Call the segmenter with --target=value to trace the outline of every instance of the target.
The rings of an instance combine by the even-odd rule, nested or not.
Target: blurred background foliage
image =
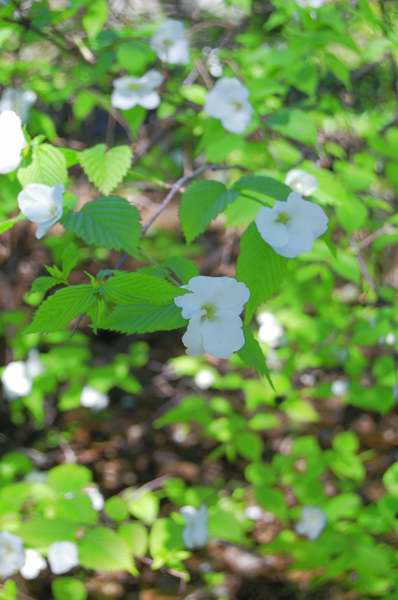
[[[312,252],[292,262],[283,290],[257,314],[258,336],[265,349],[274,389],[234,357],[229,362],[183,356],[179,333],[170,332],[147,336],[123,336],[101,331],[96,335],[84,325],[72,335],[66,331],[43,336],[23,333],[33,310],[45,296],[45,288],[33,281],[52,265],[69,272],[72,284],[117,264],[117,253],[85,247],[58,227],[39,245],[28,222],[19,223],[0,237],[0,349],[2,365],[31,358],[41,365],[28,394],[10,399],[5,392],[1,401],[0,530],[14,531],[29,546],[45,553],[52,541],[81,539],[81,566],[68,577],[55,578],[45,571],[31,583],[18,576],[4,584],[0,597],[73,600],[117,598],[146,600],[187,599],[321,599],[398,598],[398,503],[397,322],[398,254],[397,250],[398,134],[398,6],[395,0],[329,0],[314,8],[310,0],[208,0],[169,2],[154,0],[43,0],[0,3],[0,86],[33,91],[37,98],[25,120],[30,137],[43,136],[63,152],[69,168],[68,194],[70,203],[83,204],[97,195],[76,160],[79,152],[97,143],[128,144],[133,148],[133,166],[117,191],[149,216],[171,183],[196,166],[205,162],[233,165],[283,181],[290,168],[301,168],[315,176],[319,185],[312,197],[329,212],[330,225],[327,243],[319,241]],[[242,196],[191,246],[184,245],[177,219],[178,200],[171,204],[143,245],[156,260],[194,261],[203,274],[234,274],[240,233],[259,208]],[[184,21],[191,41],[191,61],[185,66],[158,65],[164,76],[160,107],[152,112],[139,107],[120,113],[110,106],[111,81],[122,74],[141,76],[158,61],[148,41],[166,15]],[[246,136],[228,133],[202,110],[208,88],[222,75],[237,76],[248,88],[255,115]],[[184,549],[180,506],[209,506],[210,542],[207,548],[193,554]],[[317,505],[328,518],[324,531],[312,541],[294,531],[302,508]],[[19,181],[14,174],[1,177],[0,222],[15,217]],[[106,396],[99,410],[81,400],[87,386]],[[95,511],[85,492],[94,483],[106,500],[104,507]],[[210,176],[231,184],[242,172],[232,169]],[[106,552],[98,528],[106,528],[111,538]],[[139,263],[130,258],[126,267],[133,271]]]

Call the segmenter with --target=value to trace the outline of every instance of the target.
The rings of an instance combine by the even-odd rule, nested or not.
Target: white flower
[[[186,65],[189,61],[189,43],[185,32],[185,28],[182,22],[173,19],[169,19],[164,22],[153,36],[151,40],[151,47],[162,61],[172,64],[179,64]]]
[[[262,238],[272,246],[275,251],[282,256],[292,258],[311,250],[315,240],[327,230],[328,219],[322,208],[311,202],[304,200],[299,194],[292,192],[285,201],[277,201],[272,208],[265,207],[257,214],[256,221],[257,228]]]
[[[29,220],[38,225],[36,232],[36,239],[42,238],[53,225],[61,219],[63,212],[63,197],[64,187],[61,183],[52,187],[43,184],[33,183],[26,186],[18,195],[18,204],[21,211]]]
[[[5,368],[2,374],[1,379],[5,395],[8,400],[12,400],[29,395],[32,389],[32,380],[27,371],[25,362],[21,361],[15,361],[8,364]]]
[[[92,504],[93,508],[97,511],[101,511],[104,507],[105,501],[103,496],[97,487],[93,486],[91,486],[84,489],[86,494],[89,498]]]
[[[196,385],[201,389],[207,389],[211,387],[215,381],[215,377],[213,371],[209,369],[202,369],[195,375],[194,380]]]
[[[30,90],[24,90],[12,88],[6,88],[3,93],[0,100],[0,111],[10,110],[15,112],[20,117],[23,122],[27,121],[30,109],[36,101],[37,97],[35,93]]]
[[[296,3],[300,6],[306,8],[319,8],[325,4],[327,0],[296,0]]]
[[[109,397],[105,394],[101,392],[97,389],[88,385],[83,388],[80,399],[80,404],[85,407],[94,410],[100,410],[104,409],[108,406],[109,402]]]
[[[333,382],[331,387],[332,393],[336,396],[344,396],[346,393],[348,388],[348,384],[346,380],[344,379],[338,379]]]
[[[26,145],[26,141],[22,129],[22,125],[20,117],[14,112],[9,110],[5,110],[0,113],[0,175],[14,171],[18,167],[21,160],[21,154],[23,149]]]
[[[20,570],[21,576],[28,580],[32,580],[37,578],[42,570],[46,569],[47,565],[45,560],[43,556],[37,551],[32,549],[27,549],[25,553],[25,562]]]
[[[259,332],[259,339],[263,342],[268,344],[272,347],[278,346],[283,335],[283,329],[279,322],[273,314],[265,311],[261,313],[256,317],[260,325]]]
[[[245,342],[240,315],[245,303],[249,300],[250,293],[245,284],[241,283],[230,277],[210,277],[200,276],[192,278],[184,288],[188,289],[191,293],[175,298],[175,304],[182,309],[182,317],[190,321],[182,340],[187,349],[187,355],[198,355],[206,352],[218,358],[228,358],[232,353],[237,351],[243,346]]]
[[[296,192],[301,195],[306,197],[311,195],[315,192],[318,187],[318,182],[315,176],[312,175],[303,170],[297,169],[291,169],[287,174],[285,180],[286,185],[290,187]]]
[[[204,108],[209,115],[215,118],[220,119],[224,128],[228,131],[235,133],[243,133],[249,124],[252,113],[252,108],[248,100],[248,90],[235,78],[231,78],[223,77],[217,81],[212,90],[208,93]]]
[[[75,543],[67,541],[59,541],[61,542],[56,542],[50,545],[48,551],[48,559],[50,566],[52,572],[56,575],[65,573],[79,565],[78,550],[77,546]]]
[[[28,354],[28,357],[25,363],[28,376],[33,380],[44,372],[44,368],[43,364],[40,359],[40,353],[35,349],[31,349]]]
[[[318,538],[326,525],[326,516],[323,510],[315,506],[306,506],[302,509],[300,521],[297,522],[295,530],[299,535],[305,536],[312,540]]]
[[[183,506],[180,511],[184,518],[185,526],[183,533],[183,540],[186,548],[190,550],[197,548],[200,548],[206,545],[208,541],[208,511],[207,506],[203,505],[198,509],[191,506]]]
[[[143,76],[139,78],[128,76],[122,77],[117,79],[113,82],[114,90],[111,98],[112,106],[124,110],[130,109],[138,105],[148,109],[154,109],[160,104],[160,97],[158,93],[155,89],[162,83],[163,77],[157,70],[150,70]]]
[[[0,578],[6,578],[12,576],[22,568],[25,560],[25,554],[22,540],[18,537],[7,532],[0,532]]]

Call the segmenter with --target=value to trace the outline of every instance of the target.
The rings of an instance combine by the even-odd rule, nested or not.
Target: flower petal
[[[203,326],[201,319],[201,315],[199,314],[191,318],[188,324],[187,329],[182,339],[182,341],[185,346],[187,350],[187,355],[199,355],[204,353],[202,330]]]
[[[244,345],[245,341],[242,326],[242,320],[238,317],[221,317],[211,321],[204,321],[201,328],[202,332],[203,346],[205,351],[218,358],[228,358],[232,353],[237,351]]]
[[[281,247],[288,243],[289,239],[288,227],[282,223],[275,222],[277,215],[276,206],[272,208],[265,207],[259,211],[255,220],[257,228],[262,238],[273,247]]]

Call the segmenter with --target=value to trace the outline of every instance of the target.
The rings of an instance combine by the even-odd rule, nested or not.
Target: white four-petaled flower
[[[160,104],[160,97],[156,89],[163,82],[163,77],[157,70],[149,70],[146,74],[139,78],[129,76],[125,76],[117,79],[113,82],[114,90],[111,98],[112,106],[119,109],[126,110],[130,109],[138,105],[148,109],[154,109]]]
[[[287,174],[284,182],[296,192],[301,195],[306,197],[311,195],[315,192],[318,187],[318,182],[316,177],[305,171],[300,169],[291,169]]]
[[[85,385],[83,389],[81,394],[80,401],[81,406],[95,410],[100,410],[104,409],[108,406],[109,402],[109,397],[97,389],[89,385]]]
[[[317,506],[303,506],[300,520],[296,524],[295,531],[299,534],[305,536],[311,540],[317,539],[325,527],[327,521],[325,512]]]
[[[256,221],[257,228],[262,238],[272,246],[275,251],[282,256],[292,258],[311,250],[315,240],[327,230],[328,218],[322,208],[312,202],[304,200],[299,194],[292,192],[285,201],[277,201],[272,208],[265,207],[257,214]]]
[[[245,342],[240,315],[245,304],[249,300],[250,293],[246,285],[229,277],[214,277],[198,276],[193,278],[184,286],[190,293],[175,298],[175,304],[182,309],[182,317],[190,321],[182,340],[187,349],[187,355],[199,355],[206,352],[218,358],[228,358],[232,353],[237,351],[243,346]]]
[[[75,543],[68,541],[59,541],[61,542],[56,542],[50,545],[48,551],[48,559],[51,570],[55,575],[66,573],[75,567],[79,565],[78,550],[77,546]]]
[[[25,554],[22,540],[18,537],[7,532],[0,532],[0,578],[5,578],[10,577],[21,569],[25,560]]]
[[[223,77],[217,81],[213,88],[207,95],[204,110],[211,116],[220,120],[225,130],[235,133],[240,133],[244,132],[249,124],[252,113],[252,108],[248,98],[249,94],[247,89],[242,85],[238,79]]]
[[[184,25],[182,22],[172,19],[167,19],[160,27],[151,39],[151,46],[161,60],[168,63],[186,65],[189,61],[189,44]]]
[[[180,511],[184,518],[185,526],[183,533],[183,539],[185,547],[190,550],[197,548],[200,548],[206,545],[208,541],[208,511],[207,506],[203,505],[198,509],[192,506],[183,506]]]
[[[39,239],[43,237],[51,227],[61,219],[63,212],[63,197],[64,187],[61,183],[52,187],[47,185],[35,183],[31,183],[24,188],[18,195],[18,204],[21,211],[29,220],[38,225],[36,232],[36,238]]]
[[[47,565],[45,560],[43,556],[37,551],[33,549],[27,549],[25,553],[25,561],[20,571],[23,578],[28,580],[32,580],[37,578],[42,570],[46,569]]]
[[[26,141],[23,133],[21,119],[16,113],[10,110],[5,110],[0,113],[0,174],[5,174],[13,171],[18,167],[22,157],[22,150],[26,145]]]
[[[33,91],[13,88],[6,88],[3,93],[0,100],[0,111],[10,110],[15,112],[20,117],[23,122],[27,121],[30,109],[36,101],[37,97]]]

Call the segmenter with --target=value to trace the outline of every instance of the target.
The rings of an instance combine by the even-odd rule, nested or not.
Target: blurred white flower
[[[191,506],[183,506],[180,511],[184,518],[185,526],[183,533],[183,539],[186,548],[190,550],[197,548],[200,548],[206,545],[208,541],[208,511],[207,506],[203,505],[198,509]]]
[[[172,19],[167,19],[160,27],[151,39],[151,47],[162,61],[172,64],[179,64],[186,65],[189,61],[189,44],[184,25],[182,22]]]
[[[63,198],[64,186],[59,184],[52,187],[42,184],[33,183],[26,186],[18,195],[18,204],[21,211],[30,221],[38,225],[36,232],[36,238],[41,239],[53,225],[61,219],[63,212]]]
[[[86,494],[89,498],[92,504],[93,508],[97,511],[101,511],[104,507],[105,501],[103,496],[97,487],[93,486],[90,486],[84,489]]]
[[[195,374],[194,380],[196,385],[201,389],[206,389],[210,388],[213,384],[215,380],[214,372],[209,369],[202,369]]]
[[[32,380],[27,371],[25,362],[21,361],[15,361],[9,363],[5,368],[2,374],[1,379],[4,390],[5,396],[8,400],[12,400],[29,395],[32,389]]]
[[[62,574],[67,572],[79,565],[78,550],[77,546],[75,543],[68,541],[59,541],[61,542],[56,542],[50,545],[48,549],[48,559],[51,571],[56,575]]]
[[[95,410],[100,410],[104,409],[108,406],[109,402],[109,397],[105,394],[101,392],[97,389],[89,385],[85,385],[83,389],[81,394],[80,401],[81,406]]]
[[[0,113],[0,174],[5,174],[13,171],[19,166],[22,156],[22,150],[26,145],[26,141],[23,133],[21,119],[15,112],[9,110],[5,110]]]
[[[223,77],[217,81],[212,90],[208,92],[204,109],[210,116],[221,120],[223,127],[228,131],[235,133],[243,133],[249,124],[252,113],[252,107],[248,100],[249,93],[247,89],[242,85],[238,79]]]
[[[327,521],[325,512],[316,506],[305,506],[302,510],[300,520],[296,524],[295,531],[299,534],[307,537],[312,540],[317,539],[325,527]]]
[[[3,93],[0,99],[0,111],[10,110],[16,113],[24,123],[27,120],[30,109],[36,101],[37,97],[33,91],[29,90],[24,90],[13,88],[6,88]]]
[[[233,278],[227,277],[210,277],[200,276],[192,278],[185,287],[190,293],[175,298],[174,303],[182,309],[182,317],[190,321],[182,340],[187,349],[187,355],[199,355],[206,352],[218,358],[228,358],[232,353],[237,351],[243,346],[245,342],[240,315],[245,304],[249,300],[250,293],[245,284],[238,282]]]
[[[160,103],[160,97],[156,89],[163,82],[163,77],[157,70],[149,70],[146,74],[139,78],[129,76],[125,76],[117,79],[113,82],[114,90],[111,99],[112,106],[124,110],[128,110],[138,105],[148,109],[155,109]]]
[[[40,356],[39,352],[35,349],[31,349],[28,354],[28,358],[25,362],[27,374],[33,379],[40,375],[44,372],[44,366],[41,360],[40,361]]]
[[[22,540],[18,537],[7,532],[0,532],[0,578],[5,578],[10,577],[19,571],[23,566],[25,559],[25,554]]]
[[[250,519],[251,520],[256,521],[260,519],[263,514],[263,510],[257,505],[251,505],[246,508],[245,513],[246,517]]]
[[[37,578],[42,570],[46,569],[47,564],[44,558],[38,551],[31,549],[27,549],[25,553],[25,562],[20,570],[21,576],[28,580],[32,580]]]
[[[206,64],[208,69],[210,73],[213,77],[218,78],[223,75],[223,66],[219,58],[218,53],[218,49],[216,48],[207,47],[203,49],[203,53],[206,58]]]
[[[259,337],[260,341],[266,343],[272,347],[278,346],[280,342],[283,335],[283,329],[281,325],[275,316],[269,312],[265,311],[260,313],[257,317],[257,319],[260,325],[259,330]]]
[[[285,180],[286,185],[292,188],[292,190],[303,196],[309,196],[313,194],[318,187],[318,182],[315,176],[312,175],[303,170],[297,169],[291,169],[287,174]]]
[[[272,208],[264,207],[257,213],[256,222],[257,228],[262,238],[273,247],[274,251],[284,257],[293,258],[312,249],[314,241],[326,231],[328,223],[328,218],[322,208],[311,202],[304,200],[299,194],[292,192],[285,201],[277,201]]]
[[[344,396],[346,393],[348,388],[348,384],[346,380],[344,379],[340,379],[336,380],[332,383],[331,388],[332,393],[336,396]]]
[[[327,0],[296,0],[296,3],[300,6],[306,8],[319,8],[325,4]]]

